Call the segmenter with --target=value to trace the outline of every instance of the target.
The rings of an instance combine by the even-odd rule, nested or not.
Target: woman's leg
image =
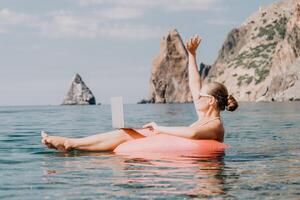
[[[42,132],[42,143],[48,146],[48,148],[54,148],[62,151],[66,151],[74,149],[89,151],[111,151],[115,149],[116,147],[122,143],[130,140],[144,137],[144,136],[133,131],[115,130],[110,132],[98,134],[82,138],[70,138],[55,136],[49,136],[46,132]]]

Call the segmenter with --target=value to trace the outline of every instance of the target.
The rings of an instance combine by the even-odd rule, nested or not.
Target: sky
[[[96,98],[97,103],[109,104],[112,96],[123,96],[124,103],[134,103],[149,96],[149,83],[152,61],[159,52],[160,39],[170,30],[176,28],[184,41],[194,34],[200,35],[203,39],[197,55],[198,63],[212,64],[215,60],[222,45],[229,31],[241,25],[247,18],[261,6],[269,5],[276,0],[0,0],[0,106],[25,105],[56,105],[61,104],[70,86],[71,81],[75,73],[79,73]]]

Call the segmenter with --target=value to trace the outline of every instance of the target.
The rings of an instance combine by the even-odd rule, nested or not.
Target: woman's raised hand
[[[200,36],[197,35],[192,37],[186,42],[186,47],[189,53],[193,54],[194,56],[196,53],[196,51],[198,47],[202,40]]]

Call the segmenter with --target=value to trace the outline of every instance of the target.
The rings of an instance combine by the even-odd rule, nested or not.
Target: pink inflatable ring
[[[149,155],[154,155],[161,154],[165,155],[194,156],[214,156],[224,152],[229,146],[223,143],[213,140],[195,140],[179,137],[162,134],[158,134],[160,135],[156,135],[138,139],[132,140],[121,144],[114,149],[115,154],[130,155],[138,156]]]

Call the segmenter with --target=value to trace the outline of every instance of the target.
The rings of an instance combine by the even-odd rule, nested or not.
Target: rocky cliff
[[[209,71],[207,81],[218,81],[224,83],[238,100],[247,101],[275,101],[300,100],[300,93],[299,89],[300,81],[300,62],[299,58],[300,54],[300,0],[284,0],[266,7],[262,7],[252,15],[238,28],[233,29],[228,35],[221,48],[217,59]]]
[[[151,74],[150,81],[150,96],[148,101],[140,102],[143,103],[147,102],[154,103],[183,103],[192,101],[191,94],[188,84],[188,55],[183,42],[177,30],[170,30],[166,36],[162,38],[160,45],[160,50],[159,54],[155,57],[153,61]]]
[[[73,79],[69,90],[62,104],[63,105],[95,105],[96,103],[95,97],[94,96],[89,88],[87,87],[79,74],[76,74]]]

